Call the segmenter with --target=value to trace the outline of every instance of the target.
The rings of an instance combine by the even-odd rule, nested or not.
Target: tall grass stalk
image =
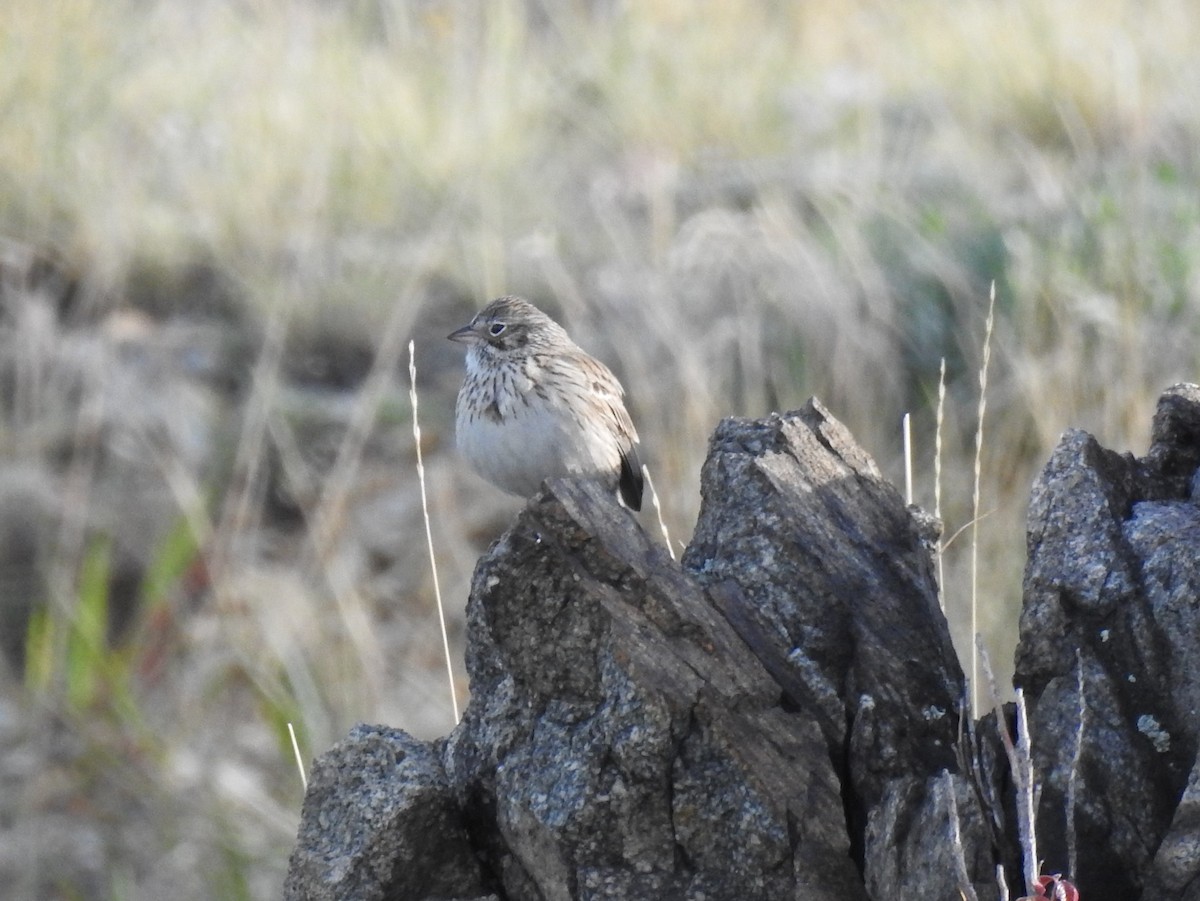
[[[1068,780],[1065,805],[1068,859],[1068,876],[1073,879],[1078,875],[1078,855],[1075,810],[1078,795],[1084,731],[1086,723],[1087,710],[1081,650],[1077,647],[1075,651],[1076,665],[1077,714],[1070,776]]]
[[[677,559],[671,542],[671,538],[666,524],[664,520],[659,496],[656,490],[647,465],[643,464],[642,470],[646,484],[650,491],[650,496],[656,515],[659,527],[669,554],[673,560]]]
[[[303,760],[293,723],[289,721],[287,725],[290,740],[294,754],[296,764],[304,791],[307,792],[308,783]]]
[[[978,405],[973,474],[971,540],[971,594],[970,598],[972,647],[971,677],[973,700],[973,714],[977,716],[979,707],[978,678],[979,673],[977,647],[979,641],[977,621],[978,607],[978,529],[980,518],[982,458],[987,391],[987,381],[990,358],[990,351],[994,322],[995,284],[993,280],[991,287],[979,380],[980,392]]]
[[[954,778],[948,770],[942,770],[941,779],[947,798],[951,848],[954,853],[956,875],[959,891],[963,901],[978,901],[978,896],[971,881],[965,858],[965,850],[962,843],[959,812],[956,799]]]
[[[943,356],[940,361],[935,426],[934,473],[934,516],[940,523],[942,519],[941,497],[942,491],[943,427],[944,427],[946,360]],[[943,552],[945,543],[940,533],[937,544],[938,595],[941,608],[945,612],[944,563]]]
[[[453,666],[443,602],[442,598],[428,506],[424,464],[421,447],[421,435],[418,413],[418,396],[416,386],[415,342],[410,340],[408,346],[409,360],[410,394],[416,462],[424,526],[446,666],[452,712],[456,725],[460,720]]]
[[[1040,862],[1037,851],[1036,828],[1036,804],[1037,788],[1032,759],[1027,707],[1022,688],[1016,688],[1017,734],[1015,742],[1009,731],[1003,706],[1000,700],[994,675],[981,636],[976,635],[974,642],[993,708],[998,732],[1009,762],[1015,796],[1019,844],[1022,852],[1023,873],[1026,890],[1032,892],[1036,886]]]
[[[910,505],[913,503],[913,475],[912,452],[911,417],[910,412],[905,412],[902,421],[903,445],[905,477],[905,493],[906,503]]]

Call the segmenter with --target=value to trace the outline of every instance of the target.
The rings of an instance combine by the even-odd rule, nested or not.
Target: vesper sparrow
[[[610,369],[577,346],[559,324],[528,302],[513,295],[492,300],[469,324],[449,334],[449,339],[467,345],[466,376],[456,402],[457,446],[479,474],[504,490],[523,497],[531,496],[546,478],[558,476],[598,478],[619,493],[627,507],[640,511],[644,481],[637,451],[638,437],[622,399],[624,390]]]

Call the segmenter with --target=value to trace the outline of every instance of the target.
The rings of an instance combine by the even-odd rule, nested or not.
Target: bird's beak
[[[454,331],[446,337],[450,340],[458,343],[471,344],[476,343],[477,339],[477,333],[472,322]]]

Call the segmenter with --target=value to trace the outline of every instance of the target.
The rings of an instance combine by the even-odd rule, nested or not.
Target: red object
[[[1062,878],[1061,874],[1045,875],[1038,877],[1033,894],[1020,901],[1080,901],[1080,894],[1073,884]]]

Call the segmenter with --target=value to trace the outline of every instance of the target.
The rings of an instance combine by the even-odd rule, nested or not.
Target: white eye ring
[[[496,322],[491,325],[488,330],[491,336],[496,337],[502,334],[506,328],[506,324],[501,322]]]

